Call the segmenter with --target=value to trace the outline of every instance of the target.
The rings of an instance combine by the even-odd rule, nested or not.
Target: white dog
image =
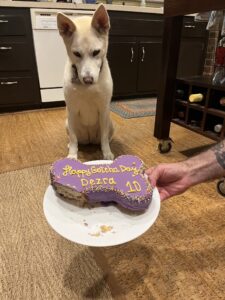
[[[113,87],[111,75],[106,56],[108,47],[108,34],[110,26],[109,16],[103,5],[99,5],[93,16],[84,16],[75,18],[72,20],[63,14],[59,13],[57,17],[58,28],[66,47],[68,58],[65,69],[64,80],[64,92],[67,110],[67,128],[70,140],[69,147],[69,157],[77,158],[78,144],[101,144],[104,159],[112,160],[114,158],[109,145],[113,132],[113,127],[110,118],[110,103],[112,95],[112,87]]]

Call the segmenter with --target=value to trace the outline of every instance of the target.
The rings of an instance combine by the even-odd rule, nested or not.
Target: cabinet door
[[[204,65],[205,49],[205,42],[200,39],[196,40],[192,39],[188,40],[181,40],[179,59],[178,64],[177,77],[186,77],[198,75],[202,75],[203,65]]]
[[[2,43],[0,39],[0,71],[11,71],[24,70],[28,70],[32,68],[32,56],[29,43],[22,41],[17,41],[15,42],[11,37],[11,41],[6,43],[6,42]]]
[[[0,36],[23,36],[27,34],[27,26],[24,17],[25,14],[29,15],[29,11],[28,9],[24,9],[18,8],[20,9],[14,8],[1,8],[0,13]]]
[[[138,49],[137,45],[135,41],[121,41],[116,42],[113,41],[109,43],[108,58],[109,64],[111,71],[113,82],[113,96],[131,95],[135,93],[136,91],[137,67]]]
[[[16,106],[19,104],[38,104],[39,102],[39,90],[37,86],[33,84],[33,78],[31,77],[0,77],[0,106],[10,106],[14,105]]]
[[[162,45],[161,41],[153,41],[151,42],[141,42],[139,45],[139,57],[138,74],[138,78],[137,91],[140,92],[156,92],[158,89],[159,80],[161,63],[161,53]]]
[[[13,8],[0,8],[0,110],[16,110],[21,107],[28,106],[26,107],[33,106],[38,107],[41,101],[39,84],[38,79],[33,42],[31,21],[29,9]]]

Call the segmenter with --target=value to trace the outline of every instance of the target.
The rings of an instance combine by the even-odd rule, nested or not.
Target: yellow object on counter
[[[189,97],[189,101],[193,103],[197,102],[201,102],[202,101],[204,96],[202,95],[204,94],[199,93],[197,94],[191,94]]]

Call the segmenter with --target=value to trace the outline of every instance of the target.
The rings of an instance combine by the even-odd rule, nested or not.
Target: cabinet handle
[[[146,48],[142,47],[142,55],[141,62],[144,62],[145,54],[145,49]]]
[[[0,18],[0,23],[8,23],[10,21],[6,20],[1,20]]]
[[[5,81],[1,82],[1,85],[14,85],[18,84],[18,81],[8,81],[4,82]]]
[[[188,28],[193,28],[194,30],[195,26],[196,25],[186,25],[183,27]]]
[[[10,46],[8,47],[0,47],[0,50],[4,51],[7,50],[12,50],[12,47]]]
[[[134,50],[132,46],[131,48],[131,59],[130,61],[132,64],[134,56]]]

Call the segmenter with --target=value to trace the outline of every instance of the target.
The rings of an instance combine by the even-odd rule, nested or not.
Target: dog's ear
[[[57,16],[57,24],[59,31],[60,35],[62,35],[64,37],[71,37],[76,28],[75,25],[72,20],[70,20],[67,16],[62,13],[58,13]]]
[[[106,33],[109,31],[110,27],[110,23],[108,14],[103,4],[100,4],[98,8],[96,10],[93,16],[92,21],[92,27],[96,29],[99,33]]]

